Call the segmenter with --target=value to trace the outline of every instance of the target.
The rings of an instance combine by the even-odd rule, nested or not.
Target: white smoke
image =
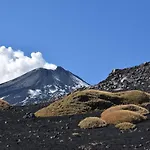
[[[25,56],[23,51],[18,50],[16,51],[14,50],[10,47],[6,48],[5,46],[1,46],[0,49],[0,83],[3,83],[7,81],[11,80],[24,74],[34,69],[39,68],[43,68],[55,70],[57,67],[56,65],[47,63],[44,59],[41,53],[39,52],[35,52],[31,53],[31,57]]]

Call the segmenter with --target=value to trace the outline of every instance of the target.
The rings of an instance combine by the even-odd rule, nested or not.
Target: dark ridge
[[[116,69],[112,70],[112,71],[106,79],[95,86],[94,88],[102,90],[111,91],[117,91],[134,90],[139,90],[143,91],[150,92],[150,62],[145,62],[143,64],[128,68],[120,69]]]

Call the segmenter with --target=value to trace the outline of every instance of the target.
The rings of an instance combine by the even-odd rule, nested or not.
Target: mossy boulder
[[[88,117],[86,118],[81,121],[80,122],[78,125],[80,128],[85,129],[94,128],[98,128],[106,126],[107,124],[105,121],[97,117]]]
[[[0,110],[2,110],[10,108],[10,104],[7,102],[1,99],[0,100]]]
[[[115,127],[121,130],[126,130],[133,129],[137,126],[135,124],[128,122],[124,122],[122,123],[116,124]]]
[[[145,114],[149,114],[149,110],[148,110],[145,108],[138,105],[132,104],[128,104],[126,105],[119,105],[113,106],[109,108],[102,112],[101,116],[106,115],[104,114],[110,113],[114,111],[123,110],[128,110],[132,111],[145,115]]]
[[[116,111],[113,111],[109,113],[103,114],[101,117],[101,119],[106,121],[107,124],[116,124],[114,125],[125,122],[136,123],[143,121],[147,119],[147,117],[139,113],[127,110],[120,110]]]

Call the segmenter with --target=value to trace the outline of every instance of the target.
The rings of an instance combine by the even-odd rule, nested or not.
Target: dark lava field
[[[137,124],[137,128],[133,130],[123,132],[113,126],[108,126],[103,128],[89,129],[81,129],[77,126],[80,120],[81,120],[88,116],[100,116],[99,112],[90,113],[90,114],[68,116],[44,118],[42,119],[31,117],[28,118],[27,113],[33,113],[41,107],[40,105],[34,105],[36,106],[14,107],[9,110],[1,111],[0,114],[0,150],[79,150],[103,150],[107,149],[114,150],[130,150],[134,149],[145,150],[150,150],[150,119],[144,122]]]

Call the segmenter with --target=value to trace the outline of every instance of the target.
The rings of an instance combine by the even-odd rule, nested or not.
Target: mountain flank
[[[66,70],[61,67],[57,67],[57,69],[55,70],[50,70],[41,68],[33,70],[15,79],[2,84],[0,84],[0,99],[4,99],[8,102],[13,105],[24,105],[35,104],[43,102],[52,101],[60,97],[77,89],[82,87],[86,87],[90,85],[84,81],[80,78],[72,73]]]

